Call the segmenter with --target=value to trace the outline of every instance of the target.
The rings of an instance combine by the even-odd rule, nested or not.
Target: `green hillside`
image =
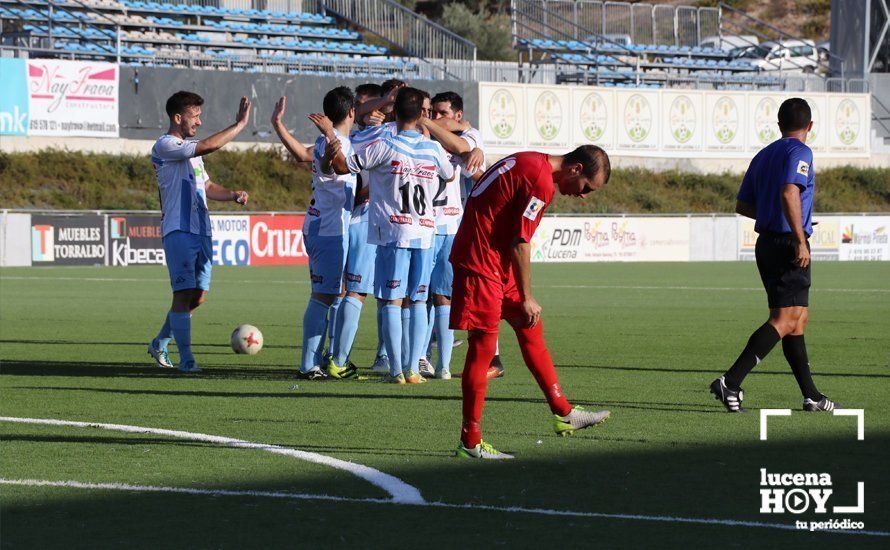
[[[152,167],[146,156],[97,154],[46,150],[34,153],[0,154],[0,186],[3,190],[3,208],[100,209],[159,209],[158,194]],[[616,169],[608,186],[582,201],[558,196],[550,212],[635,213],[686,213],[732,212],[741,174],[706,175],[673,171],[662,172],[640,169]],[[304,211],[310,198],[310,173],[306,166],[285,160],[277,151],[253,150],[240,152],[221,151],[206,158],[206,166],[213,180],[230,187],[247,189],[251,194],[251,210]],[[817,211],[824,212],[890,211],[890,168],[872,169],[842,167],[818,171]],[[212,205],[213,210],[238,209],[235,204],[220,203]]]

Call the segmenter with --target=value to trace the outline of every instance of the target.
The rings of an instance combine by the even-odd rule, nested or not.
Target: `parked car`
[[[753,35],[725,35],[723,36],[713,36],[704,38],[698,45],[703,48],[710,48],[729,51],[737,48],[755,46],[759,44],[759,40],[757,36]]]
[[[763,58],[755,60],[753,64],[763,71],[780,71],[794,73],[812,73],[825,68],[820,62],[820,55],[813,40],[790,40],[778,42],[766,42],[760,45],[758,53],[767,52]]]

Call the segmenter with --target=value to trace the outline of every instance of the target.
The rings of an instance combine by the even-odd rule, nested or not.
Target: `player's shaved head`
[[[323,109],[324,113],[334,124],[338,124],[349,116],[351,111],[355,106],[355,98],[350,87],[342,86],[330,90],[325,96],[323,100]]]
[[[415,88],[406,87],[399,90],[395,100],[394,109],[397,120],[401,122],[413,122],[420,118],[423,109],[424,97],[422,91]]]
[[[611,168],[609,157],[603,149],[594,145],[583,145],[563,156],[559,168],[553,172],[553,178],[561,194],[583,198],[588,194],[604,186],[610,178]]]
[[[602,148],[595,145],[584,145],[577,148],[564,156],[563,164],[582,164],[581,174],[591,180],[601,174],[603,178],[603,184],[606,184],[610,178],[611,172],[610,160],[607,154]]]
[[[812,119],[811,109],[808,103],[803,98],[791,98],[784,101],[781,105],[778,111],[778,124],[780,131],[784,134],[804,130],[808,130]]]

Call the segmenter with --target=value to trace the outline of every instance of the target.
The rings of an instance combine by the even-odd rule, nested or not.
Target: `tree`
[[[477,58],[485,60],[514,60],[516,55],[513,51],[509,17],[503,14],[489,15],[484,6],[484,2],[480,2],[478,11],[472,11],[464,4],[457,2],[453,2],[444,6],[442,16],[439,22],[446,28],[475,43],[477,47]]]

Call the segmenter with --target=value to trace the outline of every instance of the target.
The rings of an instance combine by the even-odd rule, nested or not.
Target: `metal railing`
[[[611,36],[628,36],[633,43],[684,46],[696,46],[705,38],[719,35],[720,21],[720,8],[661,5],[594,0],[511,0],[511,7],[521,4],[522,10],[572,39],[579,40],[592,33]],[[524,25],[529,31],[534,31],[534,25]],[[540,38],[540,36],[523,36],[519,38]],[[587,33],[579,35],[578,28]]]
[[[421,15],[391,0],[318,0],[322,10],[363,28],[401,50],[407,55],[427,61],[436,59],[442,61],[443,77],[454,77],[448,67],[450,60],[476,60],[477,49],[474,43],[454,33]]]
[[[49,0],[39,3],[26,0],[13,0],[16,4],[29,8],[47,8],[49,16],[46,21],[47,35],[46,39],[48,43],[49,49],[53,49],[54,39],[62,37],[54,33],[54,15],[58,13],[71,14],[64,6],[73,4],[81,10],[90,14],[94,17],[104,19],[114,26],[114,36],[107,35],[107,29],[93,24],[82,19],[78,19],[75,27],[68,21],[67,29],[83,41],[92,43],[102,50],[95,54],[112,57],[120,63],[121,47],[121,28],[117,22],[105,14],[95,10],[89,5],[79,0],[69,0],[59,3]],[[109,37],[98,41],[95,37],[88,36],[83,30],[85,28],[99,32]],[[113,40],[113,46],[106,45],[102,40]],[[18,16],[14,16],[24,23],[31,23]]]
[[[518,0],[511,0],[511,14],[514,45],[522,35],[559,40],[578,40],[574,37],[581,36],[584,44],[588,47],[587,53],[596,53],[604,47],[608,48],[615,65],[620,65],[631,72],[627,76],[639,83],[640,54],[607,37],[580,27],[571,20],[564,18],[562,15],[537,8],[538,1]],[[600,82],[600,75],[598,71],[590,72],[589,66],[598,67],[598,61],[579,63],[558,58],[544,59],[546,63],[564,64],[574,68],[570,71],[558,71],[564,75],[559,81],[577,81],[584,84]],[[538,64],[534,58],[534,47],[526,45],[529,52],[529,62],[533,65]],[[532,8],[527,13],[524,8]],[[522,60],[520,51],[520,65]]]

